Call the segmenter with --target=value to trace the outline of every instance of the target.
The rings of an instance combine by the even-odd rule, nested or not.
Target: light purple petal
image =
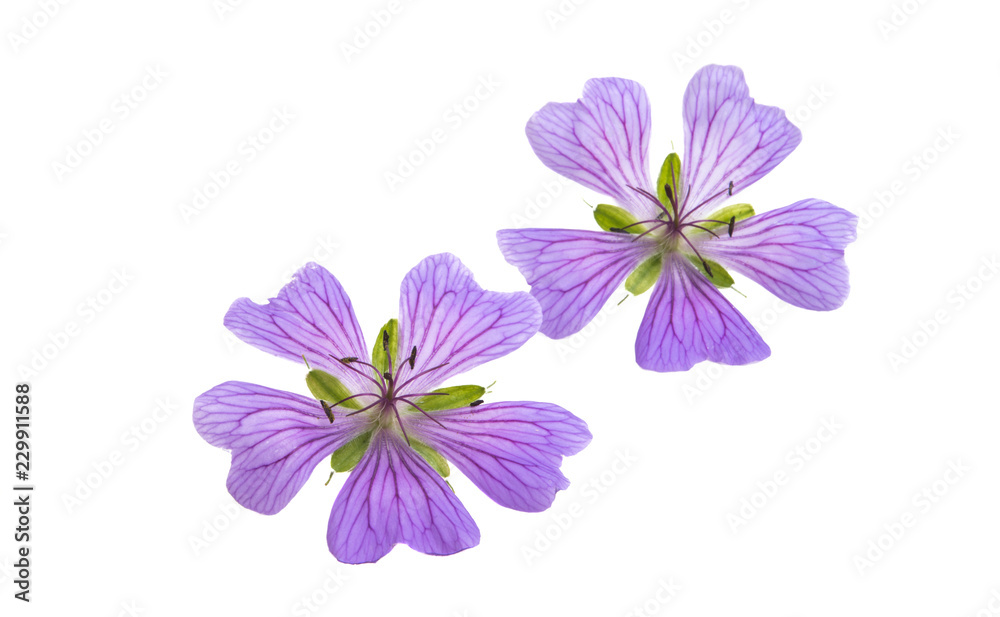
[[[540,331],[551,338],[563,338],[580,330],[599,312],[610,296],[632,270],[655,251],[655,244],[642,240],[636,241],[634,235],[608,232],[548,229],[498,230],[498,242],[506,260],[518,268],[532,288],[531,292],[541,306],[544,318]]]
[[[479,529],[465,508],[437,473],[417,454],[398,438],[381,431],[373,437],[369,449],[349,477],[334,503],[327,534],[329,549],[339,561],[352,564],[374,562],[388,553],[394,545],[401,542],[422,553],[437,555],[449,555],[477,545],[480,539]]]
[[[591,441],[591,435],[584,422],[564,409],[553,404],[530,402],[490,403],[489,404],[432,413],[443,427],[422,416],[416,417],[414,432],[456,466],[485,493],[501,505],[521,511],[538,512],[550,507],[557,492],[569,487],[569,481],[559,470],[563,457],[577,453]]]
[[[700,246],[701,253],[754,280],[783,300],[793,305],[812,310],[832,310],[842,305],[849,292],[848,272],[844,257],[844,248],[856,238],[857,216],[826,202],[809,198],[786,207],[751,217],[736,224],[733,237],[726,235],[704,241]]]
[[[534,114],[527,124],[526,133],[535,153],[547,167],[572,180],[601,193],[613,197],[617,205],[627,208],[642,219],[652,218],[658,211],[654,205],[637,194],[630,186],[649,190],[651,186],[648,175],[647,153],[650,130],[650,110],[645,91],[641,85],[633,81],[617,78],[589,79],[584,88],[583,97],[574,103],[550,103]]]
[[[731,180],[734,184],[733,194],[746,188],[764,176],[793,151],[801,140],[801,132],[786,118],[782,109],[757,104],[751,98],[741,70],[733,66],[708,65],[699,70],[690,81],[684,96],[685,157],[682,163],[685,193],[682,208],[684,214],[707,211],[728,196],[726,190]]]
[[[453,255],[446,253],[427,257],[408,273],[401,284],[399,325],[400,357],[407,358],[413,346],[418,347],[414,369],[404,366],[396,381],[401,383],[420,373],[448,363],[427,373],[406,387],[405,392],[426,392],[448,378],[516,350],[537,332],[542,319],[538,303],[526,292],[505,293],[484,291],[474,280],[470,271]]]
[[[753,327],[721,294],[710,281],[694,268],[684,256],[677,254],[666,260],[660,277],[655,286],[640,327],[635,347],[637,363],[643,368],[660,372],[689,370],[696,363],[707,360],[723,364],[740,365],[762,360],[770,355],[770,350]]]
[[[267,304],[259,305],[246,298],[236,299],[225,316],[224,323],[237,337],[259,349],[300,363],[304,355],[312,367],[322,369],[338,377],[354,393],[366,391],[370,384],[362,377],[331,358],[329,353],[339,358],[353,356],[368,361],[369,355],[349,298],[335,277],[324,268],[314,263],[309,263],[297,272],[290,283],[281,289],[277,297],[270,299]]]
[[[227,484],[230,494],[243,506],[263,514],[273,514],[284,508],[305,483],[318,463],[357,434],[362,424],[337,412],[335,422],[331,424],[317,401],[299,395],[244,382],[225,382],[199,396],[194,402],[194,424],[200,435],[212,445],[232,451],[232,462]]]

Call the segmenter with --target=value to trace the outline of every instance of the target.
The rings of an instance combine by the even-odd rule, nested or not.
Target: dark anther
[[[478,399],[478,400],[472,402],[469,406],[471,407],[475,407],[480,405],[484,402],[482,399]]]
[[[673,191],[669,184],[665,184],[664,187],[665,194],[666,194],[668,198],[671,202],[674,200]]]
[[[387,331],[383,329],[382,334],[382,341],[383,351],[388,352],[389,341],[389,337]]]
[[[391,381],[392,377],[390,373],[388,371],[384,371],[386,372],[383,372],[383,376],[387,381]]]
[[[728,187],[728,195],[731,197],[733,193],[734,184],[733,181],[730,181]]]
[[[321,405],[326,415],[331,423],[333,423],[335,418],[332,409],[326,401],[321,400]]]
[[[413,345],[408,361],[412,371],[414,369],[417,352],[417,347]]]
[[[733,216],[730,220],[728,224],[728,233],[729,237],[732,237],[736,220],[736,216]]]
[[[349,364],[358,360],[358,358],[356,357],[347,357],[339,359],[338,359],[341,363],[345,364]]]
[[[609,231],[616,233],[627,233],[623,228],[615,227],[611,227],[610,226]]]
[[[706,272],[710,278],[714,277],[708,262],[707,261],[703,259],[702,261],[703,265],[705,268]]]

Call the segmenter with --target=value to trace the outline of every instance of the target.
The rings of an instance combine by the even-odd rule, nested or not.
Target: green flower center
[[[720,264],[704,257],[697,248],[702,244],[725,233],[732,237],[736,228],[736,223],[753,215],[754,211],[750,204],[734,204],[723,208],[707,218],[699,219],[692,215],[702,206],[726,194],[731,196],[735,185],[731,180],[727,187],[685,212],[681,209],[681,162],[677,153],[671,153],[664,161],[657,182],[657,195],[652,194],[642,187],[628,187],[657,207],[658,213],[655,218],[640,221],[628,210],[607,204],[599,204],[594,212],[595,219],[600,227],[607,231],[634,235],[633,242],[644,238],[657,244],[657,253],[640,264],[626,280],[625,287],[631,293],[638,295],[648,290],[659,277],[665,256],[681,252],[707,278],[717,287],[726,288],[733,286],[734,280]]]

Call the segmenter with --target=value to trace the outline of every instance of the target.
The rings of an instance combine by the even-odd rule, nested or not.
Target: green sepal
[[[625,289],[636,296],[640,295],[650,289],[656,281],[659,276],[662,269],[662,254],[657,254],[643,262],[629,275],[625,282]]]
[[[728,288],[732,286],[735,281],[727,271],[721,265],[714,261],[710,260],[704,260],[709,266],[711,270],[711,275],[706,269],[704,264],[700,258],[690,254],[686,254],[687,258],[697,267],[700,272],[714,284],[717,288]]]
[[[444,393],[444,395],[437,394],[421,397],[415,401],[420,408],[427,412],[452,409],[466,406],[482,397],[487,389],[476,385],[463,385],[439,388],[432,391],[434,393]]]
[[[606,231],[623,231],[627,233],[638,234],[644,232],[643,226],[638,225],[629,227],[638,221],[633,214],[626,210],[616,206],[605,204],[599,204],[594,211],[594,217],[599,226]]]
[[[361,458],[367,450],[373,433],[369,431],[356,437],[343,446],[337,449],[331,456],[331,467],[336,472],[345,472],[350,471],[357,465]]]
[[[676,200],[681,179],[681,161],[679,156],[675,153],[671,153],[666,158],[661,168],[657,182],[657,195],[661,203],[669,209],[672,209],[672,201],[666,190],[668,186],[675,201]]]
[[[751,204],[741,203],[727,206],[707,217],[708,221],[698,224],[708,230],[714,230],[721,227],[725,233],[727,230],[728,226],[735,216],[735,222],[741,221],[754,215],[755,212]]]
[[[387,350],[393,359],[394,364],[398,365],[401,360],[398,353],[398,320],[394,318],[389,320],[379,333],[374,344],[372,354],[373,364],[381,374],[389,371],[389,364]],[[384,345],[384,339],[387,335],[387,345]]]
[[[446,459],[431,447],[410,437],[410,446],[443,478],[447,478],[450,474],[450,468]]]
[[[312,369],[307,373],[306,380],[307,387],[316,399],[328,402],[332,404],[351,396],[351,392],[346,388],[338,378],[320,369]],[[352,409],[361,409],[360,405],[356,398],[340,404],[341,406]]]

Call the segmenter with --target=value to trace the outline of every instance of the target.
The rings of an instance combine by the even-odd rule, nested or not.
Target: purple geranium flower
[[[621,282],[635,295],[654,287],[635,344],[636,360],[641,367],[657,371],[687,370],[703,359],[725,364],[745,364],[766,358],[771,351],[752,326],[717,290],[733,286],[733,279],[723,266],[743,274],[792,305],[814,310],[830,310],[841,306],[848,294],[848,272],[843,258],[845,246],[855,239],[857,216],[823,201],[811,198],[757,216],[748,203],[719,208],[720,203],[765,176],[799,144],[802,135],[779,108],[760,105],[752,99],[739,67],[705,66],[692,77],[684,97],[685,151],[683,164],[675,153],[667,157],[655,185],[649,181],[647,158],[651,114],[645,91],[637,82],[615,78],[588,80],[582,98],[574,103],[549,103],[531,117],[526,130],[532,149],[547,167],[578,183],[614,198],[618,206],[600,204],[594,214],[604,232],[551,229],[500,230],[497,240],[506,259],[524,274],[543,310],[541,332],[553,338],[563,338],[580,330],[595,316]]]
[[[532,513],[546,509],[568,482],[559,469],[563,457],[579,452],[592,438],[584,422],[555,404],[530,402],[482,403],[482,386],[436,387],[448,378],[517,349],[537,331],[542,318],[536,301],[527,293],[499,293],[482,290],[462,263],[452,255],[442,254],[423,259],[402,281],[399,320],[392,319],[382,330],[370,357],[349,299],[337,280],[318,264],[308,264],[265,306],[244,298],[236,301],[225,316],[225,325],[242,340],[261,350],[308,365],[307,384],[315,399],[244,382],[225,382],[198,397],[193,407],[196,429],[210,444],[233,451],[227,488],[245,508],[272,515],[289,503],[321,460],[330,457],[334,471],[352,471],[333,506],[327,534],[329,549],[338,560],[348,563],[375,562],[400,542],[427,554],[449,555],[479,544],[480,531],[447,482],[449,460],[499,505]]]

